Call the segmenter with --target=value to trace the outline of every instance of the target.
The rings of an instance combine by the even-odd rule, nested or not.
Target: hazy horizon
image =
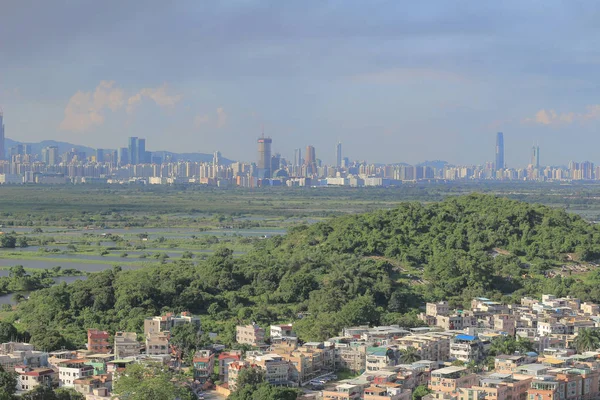
[[[507,167],[520,167],[528,164],[532,143],[540,144],[541,165],[565,164],[570,160],[600,162],[595,150],[600,144],[598,86],[600,4],[592,2],[461,2],[426,4],[398,1],[306,1],[301,3],[268,1],[200,2],[193,1],[128,3],[56,0],[52,2],[8,0],[0,13],[0,91],[0,106],[4,111],[7,137],[24,143],[49,139],[102,148],[126,147],[128,136],[146,137],[148,148],[179,152],[222,152],[225,157],[245,161],[256,160],[256,141],[262,130],[273,139],[273,150],[290,159],[295,148],[315,145],[317,157],[328,163],[334,162],[336,141],[342,141],[344,156],[376,163],[445,160],[454,164],[481,164],[494,159],[495,132],[504,131]]]

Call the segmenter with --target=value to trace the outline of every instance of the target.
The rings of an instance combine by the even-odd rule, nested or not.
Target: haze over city
[[[343,141],[345,157],[387,163],[443,159],[455,164],[493,161],[494,132],[503,131],[506,136],[506,166],[526,166],[533,142],[541,145],[543,165],[566,164],[570,159],[598,161],[600,106],[598,102],[598,47],[600,6],[594,2],[503,2],[418,4],[414,2],[217,2],[183,1],[172,7],[156,0],[140,3],[77,1],[35,2],[35,6],[21,1],[7,1],[0,16],[0,80],[0,105],[5,113],[6,137],[23,142],[51,139],[102,148],[117,148],[130,136],[146,137],[153,150],[211,153],[219,149],[226,158],[248,161],[256,159],[256,141],[263,128],[274,139],[273,150],[291,159],[294,149],[313,144],[325,162],[334,163],[336,142]]]

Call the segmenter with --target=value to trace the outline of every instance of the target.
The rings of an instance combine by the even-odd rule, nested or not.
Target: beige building
[[[56,372],[50,368],[33,368],[21,365],[15,368],[15,372],[17,375],[17,391],[22,392],[30,391],[41,385],[47,386],[51,385],[52,381],[56,379]]]
[[[442,302],[432,303],[427,303],[426,306],[426,315],[436,317],[441,315],[445,316],[448,315],[450,310],[449,305],[447,301],[440,301]]]
[[[137,334],[134,332],[116,332],[114,338],[114,351],[116,359],[122,359],[128,357],[136,356],[140,354],[141,346],[137,339]]]
[[[265,336],[265,332],[263,328],[254,323],[244,326],[236,326],[236,341],[241,344],[246,344],[257,347],[264,345]]]
[[[170,354],[169,341],[169,333],[161,333],[159,334],[151,334],[146,337],[146,355],[166,355]]]
[[[172,313],[168,313],[162,316],[157,316],[144,319],[144,335],[155,334],[170,331],[173,327],[189,323],[197,326],[199,331],[201,328],[200,318],[195,316],[188,312],[183,312],[179,315],[175,315]]]
[[[363,392],[363,387],[360,385],[345,383],[336,386],[334,390],[324,390],[322,393],[322,398],[330,400],[357,400],[361,399]]]
[[[476,374],[471,373],[464,367],[452,366],[432,371],[431,374],[431,379],[429,384],[429,388],[434,391],[441,392],[457,392],[459,388],[468,388],[478,384],[478,379]]]

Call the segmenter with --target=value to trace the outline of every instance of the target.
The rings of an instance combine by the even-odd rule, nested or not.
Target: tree
[[[201,349],[211,344],[210,338],[207,334],[203,334],[199,327],[193,324],[182,324],[174,327],[171,331],[171,344],[181,351],[184,359],[188,354],[192,354],[197,350]]]
[[[587,328],[579,329],[574,341],[574,345],[577,352],[582,353],[586,351],[592,351],[598,349],[600,346],[600,332]]]
[[[80,393],[76,392],[74,389],[68,388],[61,388],[55,390],[56,400],[85,400],[85,396],[84,396]]]
[[[23,400],[57,400],[56,393],[50,387],[43,385],[38,385],[34,389],[23,394],[20,399]]]
[[[239,373],[236,383],[239,389],[240,388],[248,385],[253,386],[259,385],[260,383],[264,382],[265,376],[265,372],[258,368],[243,368]]]
[[[15,236],[14,235],[6,234],[2,234],[4,235],[0,235],[0,248],[15,248],[16,246],[17,241]]]
[[[14,325],[8,322],[0,321],[0,343],[3,343],[12,341],[16,340],[18,336],[18,332]]]
[[[17,379],[16,374],[5,371],[0,365],[0,392],[10,396],[16,393]]]
[[[177,381],[172,374],[162,369],[161,365],[150,365],[147,368],[140,364],[128,365],[125,370],[114,383],[113,389],[113,393],[120,398],[131,400],[189,400],[193,399],[193,395],[189,389],[179,385]]]
[[[418,354],[418,350],[416,348],[412,347],[407,347],[409,348],[399,350],[400,354],[400,355],[399,359],[401,363],[408,364],[413,363],[420,360],[421,356]]]
[[[431,390],[426,386],[422,385],[417,387],[413,390],[412,397],[413,400],[420,400],[425,396],[430,393],[431,393]]]

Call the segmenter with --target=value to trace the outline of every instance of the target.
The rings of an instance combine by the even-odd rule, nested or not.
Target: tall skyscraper
[[[302,162],[302,152],[300,148],[294,150],[294,158],[292,168],[292,172],[294,176],[299,176],[300,174]]]
[[[316,154],[315,149],[312,145],[308,145],[306,149],[306,160],[305,158],[306,171],[307,175],[312,175],[317,173]]]
[[[531,164],[535,169],[539,169],[540,165],[539,146],[535,145],[532,147],[531,160]]]
[[[140,164],[144,163],[148,163],[146,151],[146,139],[142,138],[138,138],[137,141],[137,163]]]
[[[130,163],[129,158],[129,149],[127,148],[119,148],[118,151],[118,155],[117,160],[118,158],[118,164],[121,166],[126,165]]]
[[[495,168],[496,170],[500,170],[505,168],[504,153],[504,139],[503,134],[502,132],[498,132],[496,136],[495,160]]]
[[[221,154],[219,151],[215,151],[213,155],[213,178],[218,178],[219,166],[220,162]]]
[[[4,160],[5,158],[5,132],[3,120],[3,113],[0,109],[0,160]]]
[[[47,165],[57,165],[59,162],[58,157],[59,159],[59,150],[57,146],[50,146],[42,149],[42,161]]]
[[[104,149],[96,149],[96,162],[99,163],[104,163],[105,159]]]
[[[258,178],[260,179],[271,178],[271,152],[272,138],[262,136],[262,137],[258,139],[258,161],[257,165],[258,173]]]
[[[137,164],[139,163],[138,154],[139,156],[138,147],[138,137],[129,137],[128,149],[129,159],[129,163],[133,165]]]
[[[336,148],[336,167],[340,168],[342,165],[342,143],[340,142],[338,142]]]

